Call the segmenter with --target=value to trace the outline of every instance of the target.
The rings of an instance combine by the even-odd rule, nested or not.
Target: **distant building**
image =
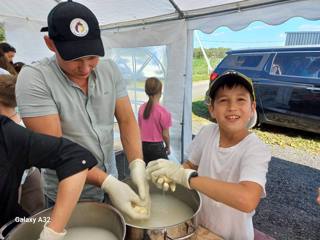
[[[286,32],[286,39],[285,44],[286,46],[303,45],[320,45],[320,31],[306,31],[302,32]]]

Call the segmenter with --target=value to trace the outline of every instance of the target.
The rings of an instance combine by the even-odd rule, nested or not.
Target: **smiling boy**
[[[201,192],[202,200],[202,207],[198,215],[198,223],[226,239],[241,240],[247,240],[254,239],[254,231],[252,218],[261,198],[266,196],[265,188],[266,176],[271,155],[265,144],[253,133],[248,130],[254,126],[257,118],[255,109],[256,105],[254,90],[251,79],[235,71],[228,71],[223,74],[212,83],[209,94],[211,101],[209,108],[211,116],[216,119],[217,124],[213,123],[202,128],[189,147],[188,160],[181,166],[169,161],[161,160],[154,161],[148,165],[147,172],[154,183],[161,187],[158,179],[165,176],[173,181],[186,187]]]

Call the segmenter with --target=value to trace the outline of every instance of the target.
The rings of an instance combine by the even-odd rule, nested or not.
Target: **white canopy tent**
[[[248,26],[251,22],[260,21],[273,25],[282,23],[292,17],[302,17],[312,20],[320,20],[320,0],[191,0],[75,0],[89,7],[96,15],[101,26],[104,45],[107,53],[118,48],[137,48],[155,46],[165,46],[167,61],[166,65],[164,97],[163,103],[173,115],[173,125],[171,133],[172,139],[172,145],[177,159],[182,159],[181,154],[191,139],[192,74],[193,30],[199,30],[209,33],[221,26],[226,26],[234,30],[239,30]],[[60,0],[0,0],[0,21],[5,27],[7,41],[17,48],[19,60],[27,63],[52,54],[46,48],[39,29],[46,25],[46,17],[50,11]]]

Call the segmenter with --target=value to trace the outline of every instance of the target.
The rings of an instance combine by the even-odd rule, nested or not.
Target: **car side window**
[[[320,78],[320,52],[293,52],[291,53],[277,53],[274,58],[270,70],[270,74],[275,75],[282,75],[295,77],[297,76],[301,77],[314,78]]]
[[[266,61],[266,56],[265,59],[263,54],[238,54],[240,55],[236,54],[234,55],[230,55],[221,63],[221,67],[231,68],[240,69],[248,69],[252,68],[253,69],[257,67],[262,63]]]

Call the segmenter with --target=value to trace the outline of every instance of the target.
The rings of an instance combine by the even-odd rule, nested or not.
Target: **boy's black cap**
[[[72,60],[86,56],[90,56],[95,55],[100,56],[104,56],[104,49],[101,38],[99,24],[97,19],[93,12],[85,6],[79,3],[68,0],[70,1],[58,3],[50,12],[47,19],[48,27],[42,27],[41,32],[48,31],[49,37],[53,40],[58,51],[62,58],[67,61]]]
[[[249,92],[251,95],[253,100],[255,101],[255,96],[253,84],[251,79],[243,74],[240,73],[236,71],[230,70],[225,72],[213,81],[210,87],[209,96],[212,100],[213,99],[215,95],[217,90],[223,85],[228,85],[228,81],[235,81],[239,83],[245,87]]]

